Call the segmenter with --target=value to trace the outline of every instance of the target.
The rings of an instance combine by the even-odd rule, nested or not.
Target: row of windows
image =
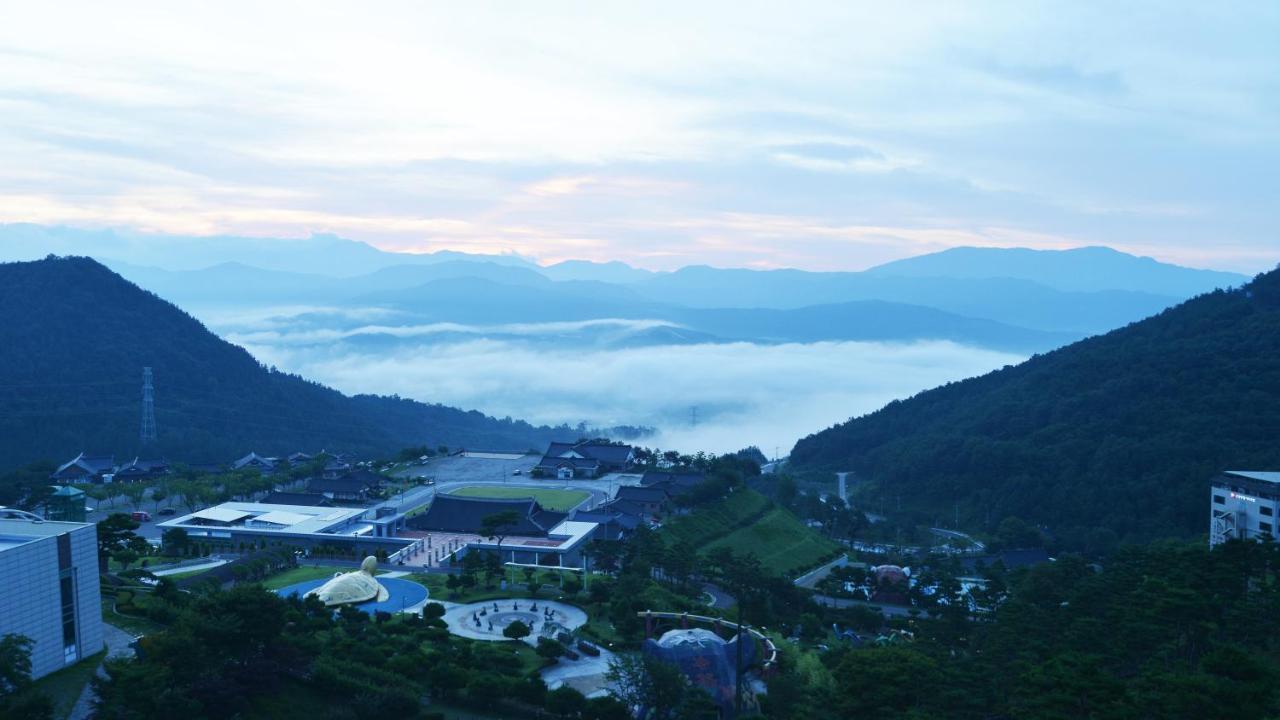
[[[1258,507],[1260,515],[1269,516],[1274,516],[1274,511],[1272,507],[1268,505],[1259,505]],[[1221,505],[1225,503],[1225,497],[1220,495],[1213,495],[1213,503]]]

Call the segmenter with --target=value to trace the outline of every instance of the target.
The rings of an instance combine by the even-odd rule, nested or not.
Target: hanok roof
[[[110,455],[90,456],[82,452],[78,456],[58,467],[51,476],[56,477],[75,473],[69,473],[73,468],[90,475],[94,475],[111,472],[114,467],[114,457]]]
[[[260,456],[255,452],[250,452],[249,454],[239,459],[232,463],[232,469],[240,469],[250,465],[258,467],[274,468],[277,462],[277,458]]]
[[[321,494],[310,493],[270,492],[260,502],[267,504],[317,507],[332,506],[331,501]]]
[[[626,445],[616,445],[602,441],[586,441],[577,443],[551,442],[539,465],[545,467],[557,466],[562,462],[574,463],[588,461],[617,466],[625,466],[631,459],[633,448]],[[574,467],[589,467],[589,465],[574,465]]]
[[[705,479],[705,474],[698,472],[660,472],[650,471],[644,473],[640,481],[641,486],[650,487],[659,486],[667,488],[669,493],[676,494],[686,491],[702,483]]]
[[[668,499],[668,494],[663,488],[631,486],[624,486],[619,488],[615,496],[616,499],[636,502],[641,503],[665,503]]]
[[[503,512],[515,512],[520,519],[508,532],[512,535],[545,536],[549,530],[565,519],[566,514],[546,510],[531,498],[507,499],[478,498],[438,494],[427,512],[408,519],[409,526],[415,529],[446,532],[475,533],[479,531],[486,517]]]
[[[606,507],[595,510],[580,510],[573,513],[572,517],[573,521],[593,522],[603,526],[615,525],[625,530],[633,530],[641,523],[637,516],[612,511]]]
[[[361,493],[373,488],[378,487],[384,478],[378,474],[365,471],[358,471],[336,478],[329,479],[323,478],[314,478],[308,482],[308,491],[312,493]]]

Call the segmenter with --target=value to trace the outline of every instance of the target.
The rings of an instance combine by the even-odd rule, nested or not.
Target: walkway
[[[210,562],[193,565],[174,567],[162,570],[155,570],[151,573],[158,577],[181,574],[200,571],[211,569],[227,564],[229,560],[219,560]]]
[[[103,627],[104,639],[107,649],[107,658],[124,658],[134,656],[134,651],[129,645],[135,640],[134,636],[114,626],[104,622]],[[68,720],[89,720],[92,715],[92,704],[95,697],[92,684],[86,685],[71,712],[68,716]],[[97,670],[97,676],[103,678],[108,677],[101,663]]]

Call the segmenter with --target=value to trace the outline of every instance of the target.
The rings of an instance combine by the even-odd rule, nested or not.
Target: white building
[[[100,600],[96,526],[88,523],[54,522],[8,517],[0,519],[0,635],[17,634],[32,639],[31,657],[33,678],[41,677],[101,651],[104,644]]]
[[[395,538],[396,532],[404,523],[404,515],[383,512],[377,508],[354,508],[284,505],[253,502],[227,502],[217,506],[204,509],[158,524],[162,530],[182,528],[193,542],[238,549],[242,545],[285,545],[302,548],[312,548],[321,546],[344,547],[369,554],[382,550],[391,555],[409,545],[411,541]]]
[[[1280,472],[1258,471],[1226,471],[1211,482],[1210,499],[1210,545],[1214,546],[1232,539],[1277,539],[1277,512],[1280,507]]]

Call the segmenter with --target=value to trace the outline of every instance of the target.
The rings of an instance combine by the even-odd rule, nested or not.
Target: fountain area
[[[501,641],[509,639],[503,635],[503,629],[517,620],[532,628],[532,633],[524,640],[535,645],[539,636],[554,637],[560,632],[571,632],[586,623],[588,618],[586,612],[576,607],[555,601],[534,599],[503,599],[449,606],[443,618],[450,632],[459,636],[477,640]]]
[[[388,593],[387,599],[382,601],[372,600],[352,604],[352,606],[371,615],[380,611],[389,613],[410,612],[420,612],[428,599],[429,593],[426,587],[416,582],[383,575],[377,577],[378,582]],[[293,595],[303,596],[327,583],[329,579],[318,579],[301,582],[280,589],[276,592],[282,597]]]

